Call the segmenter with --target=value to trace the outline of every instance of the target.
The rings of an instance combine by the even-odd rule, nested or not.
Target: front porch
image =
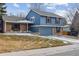
[[[70,31],[70,27],[67,25],[64,26],[54,27],[52,29],[53,34],[56,35],[69,35]]]
[[[58,27],[53,27],[52,30],[53,35],[62,35],[63,29],[64,28]]]
[[[8,32],[13,33],[22,33],[29,32],[29,30],[31,23],[25,22],[5,22],[4,25],[5,23],[4,28],[4,32],[7,33],[5,32],[10,33]]]

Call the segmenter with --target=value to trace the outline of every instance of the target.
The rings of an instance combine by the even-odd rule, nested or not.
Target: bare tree
[[[72,10],[66,9],[67,13],[65,15],[68,20],[72,23],[72,20],[74,16],[75,11],[71,11],[73,10],[71,9]]]
[[[67,19],[72,23],[72,21],[74,17],[76,11],[79,11],[79,3],[73,3],[73,5],[69,5],[71,4],[68,5],[72,7],[73,8],[68,9],[68,6],[66,9],[67,13],[65,14]],[[75,7],[73,7],[73,6],[74,6]]]

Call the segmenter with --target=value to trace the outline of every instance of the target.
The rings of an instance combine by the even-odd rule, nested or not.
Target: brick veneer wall
[[[28,31],[27,30],[27,24],[20,24],[20,32]]]
[[[10,23],[6,23],[6,32],[11,32],[12,30],[12,24]]]
[[[12,27],[12,23],[6,23],[6,32],[13,32]],[[20,32],[24,32],[27,31],[27,24],[20,24]]]

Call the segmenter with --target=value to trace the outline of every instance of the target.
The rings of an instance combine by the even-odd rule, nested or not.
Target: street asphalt
[[[27,50],[23,51],[13,52],[4,53],[0,54],[0,56],[79,56],[79,44],[73,44],[75,45],[70,45],[57,47],[45,48],[39,49]]]
[[[65,52],[52,55],[52,54],[49,56],[79,56],[79,49],[74,50]]]

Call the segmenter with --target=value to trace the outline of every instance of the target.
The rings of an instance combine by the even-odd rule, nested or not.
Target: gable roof
[[[52,17],[56,17],[63,18],[63,17],[53,13],[42,11],[41,11],[37,9],[32,9],[32,11],[33,11],[40,15],[45,16]]]

